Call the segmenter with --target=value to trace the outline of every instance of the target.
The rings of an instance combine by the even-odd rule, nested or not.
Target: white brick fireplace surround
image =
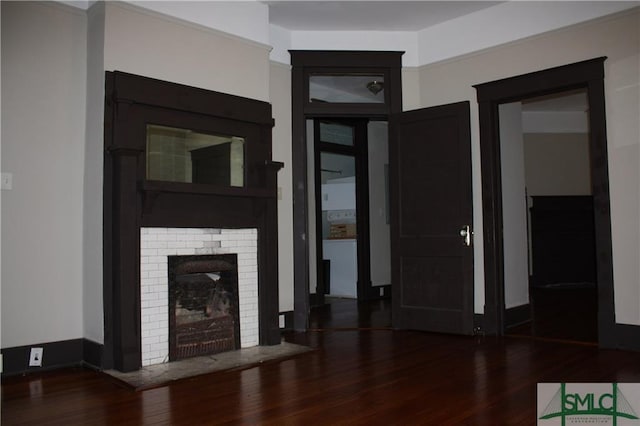
[[[242,348],[257,346],[259,342],[257,237],[257,229],[174,228],[165,228],[150,227],[142,228],[140,237],[141,257],[140,273],[141,279],[141,357],[143,366],[169,362],[169,339],[168,256],[181,255],[202,255],[237,254],[240,330],[240,342]]]

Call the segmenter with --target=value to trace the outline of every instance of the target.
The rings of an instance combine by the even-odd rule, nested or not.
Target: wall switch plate
[[[29,365],[31,367],[38,367],[42,366],[43,348],[39,347],[33,347],[30,352]]]
[[[6,173],[4,172],[0,174],[0,188],[3,190],[11,190],[12,188],[12,181],[13,177],[12,173]]]

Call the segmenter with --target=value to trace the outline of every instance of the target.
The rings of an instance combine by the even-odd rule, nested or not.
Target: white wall
[[[420,76],[419,67],[403,67],[402,72],[402,110],[407,111],[420,108],[421,103]]]
[[[233,34],[237,36],[262,43],[268,42],[269,37],[268,6],[262,2],[245,0],[237,1],[168,1],[164,0],[158,1],[142,0],[144,1],[129,1],[131,4],[191,22],[229,34]]]
[[[605,62],[605,88],[612,223],[615,305],[616,319],[619,323],[640,324],[640,268],[637,261],[640,257],[640,132],[638,125],[640,71],[640,12],[636,9],[627,12],[494,48],[422,67],[420,73],[422,107],[466,100],[471,101],[471,119],[473,184],[474,193],[475,263],[475,312],[484,312],[484,275],[482,241],[481,189],[478,112],[476,94],[472,85],[602,56],[609,57]]]
[[[528,282],[527,211],[527,205],[525,189],[524,152],[524,146],[522,128],[522,106],[520,102],[499,105],[500,144],[502,191],[503,233],[504,257],[504,283],[505,305],[507,309],[529,303]]]
[[[311,294],[316,293],[317,283],[317,248],[316,237],[316,214],[315,199],[316,195],[315,186],[315,158],[314,156],[315,148],[313,120],[307,118],[306,123],[307,163],[307,227],[306,240],[308,243],[309,267],[309,291]]]
[[[117,70],[173,82],[265,101],[269,101],[269,46],[226,34],[140,8],[117,2],[106,2],[104,64],[106,70]]]
[[[557,195],[591,195],[590,161],[589,146],[589,135],[584,133],[564,133],[560,134],[548,133],[524,133],[525,171],[528,192],[529,196],[546,195],[550,196]]]
[[[373,121],[368,124],[369,197],[370,239],[371,282],[373,286],[386,285],[391,284],[390,227],[388,220],[387,201],[387,183],[385,177],[385,165],[388,165],[388,123],[384,121]]]
[[[275,124],[272,135],[273,145],[273,161],[281,161],[285,164],[278,174],[278,188],[279,192],[278,207],[278,237],[279,275],[279,288],[280,312],[293,311],[293,285],[293,221],[291,139],[291,77],[290,66],[272,62],[270,69],[270,101],[272,105]]]
[[[97,4],[88,11],[87,46],[86,124],[85,139],[83,211],[83,247],[84,259],[82,264],[84,289],[83,300],[84,337],[95,342],[103,343],[104,339],[103,292],[103,231],[102,227],[103,187],[102,162],[103,154],[104,104],[105,93],[104,86],[104,4]]]
[[[86,58],[86,18],[84,12],[54,3],[2,2],[2,132],[2,171],[13,173],[13,189],[2,193],[2,348],[83,337],[83,278],[82,274],[83,254],[82,226],[85,117]]]

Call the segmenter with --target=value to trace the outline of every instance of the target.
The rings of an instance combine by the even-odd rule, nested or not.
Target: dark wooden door
[[[468,241],[461,235],[472,223],[472,202],[469,113],[469,102],[453,104],[405,112],[392,117],[391,124],[390,162],[391,214],[391,250],[393,297],[393,327],[398,328],[462,334],[471,334],[473,330],[473,254],[472,241]]]

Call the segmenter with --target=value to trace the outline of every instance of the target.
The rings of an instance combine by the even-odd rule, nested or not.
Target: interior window
[[[309,102],[346,103],[385,103],[384,75],[311,75],[309,78]]]

